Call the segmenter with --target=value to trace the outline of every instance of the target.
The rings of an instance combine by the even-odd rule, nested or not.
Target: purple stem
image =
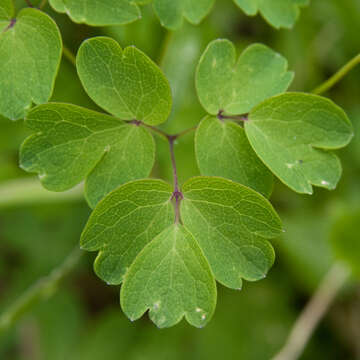
[[[171,159],[173,171],[174,189],[173,196],[172,196],[175,200],[175,223],[177,223],[181,222],[180,215],[180,203],[183,198],[183,195],[179,189],[179,185],[178,178],[176,162],[174,150],[174,143],[177,139],[177,135],[172,136],[168,134],[168,138],[170,150]]]
[[[12,28],[16,23],[16,19],[14,18],[12,19],[11,19],[9,24],[4,30],[3,28],[3,32],[5,32]]]
[[[218,113],[217,117],[219,120],[223,120],[225,119],[230,120],[243,122],[248,121],[248,114],[236,115],[224,115],[224,111],[222,110]]]
[[[183,195],[179,188],[178,176],[176,162],[174,150],[174,144],[177,138],[187,134],[190,132],[195,131],[198,127],[193,127],[174,135],[171,135],[162,130],[150,125],[148,125],[140,121],[136,120],[132,120],[127,123],[139,126],[143,126],[157,133],[167,139],[169,143],[170,152],[173,171],[174,190],[172,195],[172,199],[175,199],[175,223],[181,223],[180,209],[180,205]],[[229,116],[223,115],[223,111],[219,111],[219,113],[217,117],[221,120],[228,119],[236,121],[247,121],[248,119],[247,114],[235,116]]]

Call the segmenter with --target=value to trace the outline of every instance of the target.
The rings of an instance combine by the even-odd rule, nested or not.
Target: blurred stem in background
[[[74,200],[77,201],[83,199],[83,186],[79,185],[71,190],[61,193],[52,192],[47,190],[42,186],[37,178],[22,178],[24,179],[19,179],[7,181],[0,184],[0,209],[9,207],[29,205],[47,203],[66,202]]]
[[[358,54],[342,67],[342,68],[326,81],[322,84],[313,90],[312,93],[317,94],[319,95],[324,93],[329,90],[346,76],[356,65],[360,64],[360,54]]]
[[[68,59],[70,63],[76,67],[76,56],[72,53],[70,49],[68,48],[63,44],[63,55]]]
[[[39,9],[41,9],[47,4],[47,0],[42,0],[42,1],[39,6]]]
[[[163,63],[165,58],[171,42],[173,37],[173,31],[167,30],[164,38],[163,43],[158,60],[158,64],[161,68],[163,67]]]
[[[300,357],[317,326],[329,309],[339,292],[348,280],[351,273],[349,269],[338,263],[335,263],[330,269],[314,294],[298,318],[294,325],[284,346],[277,355],[274,356],[272,360],[295,360]]]
[[[21,296],[0,316],[0,334],[9,328],[25,313],[34,305],[39,302],[50,298],[56,291],[60,283],[75,267],[79,262],[82,255],[82,252],[77,246],[59,267],[54,269],[48,276],[40,279],[33,285]]]

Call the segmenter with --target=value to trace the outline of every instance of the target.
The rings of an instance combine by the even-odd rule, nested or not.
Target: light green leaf
[[[0,32],[0,112],[4,116],[14,120],[19,119],[24,117],[28,108],[34,103],[39,104],[47,102],[52,93],[55,79],[61,59],[62,45],[60,33],[54,21],[48,16],[42,12],[33,8],[27,8],[20,11],[14,24]],[[9,6],[1,8],[10,16],[13,10]]]
[[[182,26],[183,18],[184,18],[193,24],[199,24],[203,19],[210,11],[215,1],[216,0],[154,0],[154,8],[155,12],[159,18],[162,25],[168,28],[168,29],[175,30]]]
[[[265,19],[269,24],[276,28],[292,28],[298,17],[300,12],[300,7],[305,6],[309,4],[309,0],[278,0],[274,1],[264,0],[233,0],[247,15],[251,16],[255,15],[259,12]]]
[[[94,267],[98,276],[109,284],[120,284],[123,280],[125,274],[141,250],[165,229],[173,223],[175,218],[173,206],[171,202],[172,194],[172,189],[170,185],[160,180],[145,179],[127,183],[112,192],[99,203],[93,212],[81,236],[81,248],[90,251],[99,251]]]
[[[91,98],[102,108],[123,120],[139,120],[150,125],[157,125],[166,121],[170,113],[172,102],[170,86],[160,69],[143,53],[135,47],[127,47],[124,51],[114,39],[103,37],[98,37],[87,40],[81,45],[77,57],[77,67],[79,76],[85,89]]]
[[[136,1],[128,0],[69,0],[50,0],[50,5],[57,11],[63,13],[67,13],[74,22],[83,23],[94,26],[119,25],[127,24],[133,22],[141,17],[141,13]]]
[[[347,212],[338,218],[333,227],[331,233],[331,241],[334,253],[337,258],[338,259],[346,263],[351,269],[355,276],[360,277],[360,245],[358,228],[360,221],[360,210],[349,212]]]
[[[41,105],[31,110],[26,119],[26,125],[37,133],[27,139],[21,148],[20,157],[21,167],[27,171],[38,173],[42,183],[47,189],[54,191],[62,191],[72,188],[86,178],[86,196],[90,205],[94,206],[106,194],[121,184],[131,180],[147,177],[153,168],[155,147],[152,135],[144,128],[131,124],[127,124],[113,117],[92,111],[73,105],[52,103],[52,104]]]
[[[208,263],[194,238],[182,225],[174,224],[166,229],[145,247],[135,260],[126,275],[121,292],[121,304],[124,311],[131,320],[139,319],[148,309],[151,320],[159,327],[170,327],[179,322],[184,315],[189,323],[197,327],[203,327],[211,318],[214,312],[216,304],[216,285]]]
[[[0,4],[0,32],[1,32],[6,28],[10,26],[11,19],[13,18],[14,14],[14,6],[12,0],[2,0]]]
[[[288,93],[266,100],[250,112],[249,121],[245,122],[245,130],[251,145],[261,159],[279,179],[296,192],[312,194],[312,185],[332,189],[336,187],[341,175],[341,163],[335,155],[327,150],[342,148],[349,143],[353,135],[352,126],[344,111],[328,99],[313,95],[298,93]]]
[[[213,177],[199,177],[191,179],[185,183],[182,190],[184,197],[181,203],[181,217],[184,224],[197,240],[209,263],[216,279],[221,283],[231,288],[240,289],[242,285],[242,279],[253,281],[264,278],[274,261],[274,252],[272,247],[266,239],[276,237],[281,231],[281,221],[269,202],[262,196],[253,190],[244,186],[225,179]]]
[[[243,128],[234,123],[221,121],[214,117],[205,117],[201,122],[196,132],[195,141],[195,147],[197,160],[201,174],[207,176],[220,176],[240,183],[250,187],[268,197],[270,196],[273,184],[273,177],[270,171],[264,165],[257,156],[250,145]]]
[[[243,51],[238,61],[236,59],[236,50],[233,44],[227,40],[216,40],[210,43],[202,56],[198,65],[196,76],[196,86],[198,95],[201,103],[208,113],[216,116],[219,112],[223,112],[227,115],[236,115],[248,113],[251,109],[262,101],[272,96],[286,91],[293,78],[293,73],[287,71],[287,63],[286,59],[266,46],[259,44],[255,44],[251,45]]]

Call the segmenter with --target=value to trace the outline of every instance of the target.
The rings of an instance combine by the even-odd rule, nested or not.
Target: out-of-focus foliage
[[[335,255],[329,241],[334,223],[339,217],[351,219],[357,211],[360,198],[360,85],[360,69],[358,68],[326,95],[346,110],[354,125],[355,136],[348,148],[339,153],[343,166],[343,176],[334,192],[320,189],[312,196],[297,195],[279,183],[275,183],[272,200],[283,221],[285,232],[275,243],[277,254],[276,264],[266,280],[256,283],[244,283],[245,291],[236,293],[220,287],[217,311],[212,321],[203,330],[193,329],[184,323],[169,330],[158,330],[146,320],[131,324],[118,308],[118,288],[106,286],[92,274],[92,259],[89,255],[51,300],[40,304],[26,315],[11,331],[0,335],[0,358],[6,360],[80,359],[92,360],[100,357],[117,360],[119,356],[129,359],[234,359],[259,359],[270,358],[282,344],[297,314],[304,304],[305,297],[311,293],[333,262]],[[302,9],[300,18],[292,31],[277,31],[269,27],[259,16],[250,18],[243,15],[230,0],[218,0],[213,10],[200,26],[195,27],[185,23],[180,31],[167,36],[149,6],[143,8],[143,19],[125,27],[90,28],[80,25],[72,24],[67,16],[52,12],[49,7],[44,8],[57,21],[65,42],[75,53],[83,39],[96,35],[113,36],[124,47],[134,44],[161,64],[170,82],[174,99],[174,104],[170,120],[161,126],[168,131],[174,133],[195,125],[206,115],[196,97],[194,80],[196,64],[209,41],[221,37],[229,38],[235,45],[239,53],[250,43],[261,41],[286,57],[295,76],[291,89],[295,91],[309,91],[327,78],[359,51],[358,35],[360,31],[360,2],[356,0],[342,0],[312,1],[309,7]],[[2,209],[0,215],[0,312],[32,283],[58,265],[76,244],[90,211],[84,201],[65,204],[52,204]],[[312,340],[302,359],[338,359],[358,357],[355,334],[353,342],[342,340],[352,335],[345,315],[348,308],[359,312],[358,294],[347,294],[346,303],[350,305],[326,319]],[[0,182],[26,176],[18,167],[18,146],[29,133],[22,125],[0,118]],[[74,67],[64,58],[55,85],[52,101],[68,102],[98,110],[82,89]],[[192,144],[192,132],[175,144],[181,183],[199,173]],[[153,174],[171,182],[171,173],[168,144],[157,136],[157,164]],[[27,6],[23,0],[16,0],[17,9]],[[168,44],[167,52],[163,49],[164,39]]]

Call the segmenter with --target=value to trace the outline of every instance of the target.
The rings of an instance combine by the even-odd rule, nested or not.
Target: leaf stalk
[[[68,48],[63,44],[63,55],[68,59],[70,63],[76,67],[76,56],[72,53],[70,49]]]
[[[29,7],[34,7],[31,2],[30,0],[25,0],[25,1]]]
[[[334,86],[348,74],[353,68],[359,64],[360,64],[360,54],[358,54],[347,63],[339,70],[332,76],[322,84],[317,87],[313,90],[312,89],[312,93],[319,95],[324,93],[331,89]]]
[[[48,276],[40,279],[34,284],[0,316],[0,334],[15,324],[18,319],[27,312],[32,305],[51,297],[57,289],[59,284],[75,267],[80,261],[82,255],[81,251],[77,246],[59,267],[54,269]]]
[[[338,293],[347,281],[350,275],[350,270],[344,267],[342,264],[336,263],[330,269],[320,284],[318,288],[296,321],[283,348],[271,360],[295,360],[300,357],[317,326],[324,316],[334,301]]]
[[[174,148],[174,144],[177,138],[177,134],[173,136],[168,136],[170,152],[173,171],[173,175],[174,187],[173,197],[175,200],[175,223],[179,223],[181,222],[180,215],[180,203],[183,198],[183,194],[181,192],[179,188],[179,184],[178,177],[176,161]]]
[[[220,110],[217,116],[218,119],[222,121],[225,120],[231,120],[236,122],[240,122],[242,123],[248,121],[248,114],[234,115],[224,115],[224,111],[222,110]]]
[[[39,9],[43,9],[47,3],[47,0],[42,0],[42,1],[39,6]]]

